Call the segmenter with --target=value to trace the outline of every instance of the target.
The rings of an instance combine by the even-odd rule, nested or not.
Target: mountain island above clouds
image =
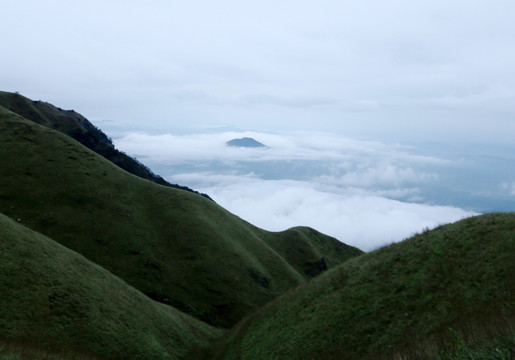
[[[255,148],[266,147],[265,145],[252,138],[248,137],[242,137],[244,138],[233,139],[226,142],[227,145],[233,147]]]
[[[186,187],[163,183],[147,169],[146,176],[130,169],[146,167],[116,152],[107,136],[79,114],[11,93],[0,91],[0,359],[24,358],[173,359],[401,359],[478,359],[482,358],[513,359],[515,342],[515,213],[487,214],[446,225],[367,254],[306,226],[278,232],[267,232],[235,216],[206,197]],[[251,148],[256,140],[233,139]]]

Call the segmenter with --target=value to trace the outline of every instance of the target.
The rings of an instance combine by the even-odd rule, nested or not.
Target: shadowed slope
[[[170,307],[153,301],[97,265],[46,237],[32,231],[0,214],[0,342],[13,342],[38,349],[66,354],[71,352],[92,355],[105,359],[180,359],[192,347],[206,346],[210,338],[220,335],[218,331],[205,324]]]
[[[302,270],[303,264],[327,259],[328,268],[355,255],[360,251],[320,234],[303,231],[302,242],[290,234],[300,232],[296,229],[280,233],[265,232],[245,222],[204,197],[188,192],[158,185],[131,175],[66,136],[48,128],[38,125],[0,107],[0,212],[53,239],[102,266],[152,298],[168,304],[216,326],[228,327],[293,286],[298,285],[313,274]]]
[[[220,359],[437,359],[443,353],[445,359],[511,359],[515,351],[515,213],[485,215],[468,219],[417,235],[410,239],[355,258],[284,295],[236,326],[223,343],[213,350]],[[216,358],[212,353],[205,358]]]
[[[328,241],[328,236],[308,227],[295,227],[279,233],[262,233],[262,237],[265,239],[266,243],[290,263],[296,270],[307,278],[313,277],[323,272],[340,264],[342,259],[358,256],[364,253],[361,250],[347,245],[341,246],[336,246],[337,240]]]

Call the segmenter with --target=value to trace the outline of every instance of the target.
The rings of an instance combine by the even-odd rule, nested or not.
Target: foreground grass
[[[0,106],[0,212],[49,237],[100,265],[155,300],[171,305],[202,320],[219,327],[229,327],[264,304],[312,276],[311,269],[323,260],[330,268],[361,252],[356,249],[345,245],[334,239],[306,228],[299,228],[279,233],[269,233],[250,225],[204,197],[192,193],[158,185],[129,174],[67,136],[24,119]]]
[[[98,360],[98,358],[90,355],[79,354],[73,351],[63,352],[50,352],[35,348],[29,344],[13,343],[14,342],[4,343],[0,341],[0,360]]]
[[[220,335],[219,331],[170,307],[153,301],[111,274],[83,257],[45,237],[30,230],[0,214],[0,313],[0,339],[7,343],[27,345],[22,347],[63,354],[85,354],[107,359],[181,359],[190,348],[206,346],[209,340]]]
[[[467,345],[464,340],[451,329],[450,328],[451,337],[454,341],[452,342],[453,346],[452,350],[441,351],[441,355],[436,357],[436,360],[513,360],[515,357],[515,337],[513,336],[501,337],[501,339],[483,339],[480,344]]]
[[[515,213],[503,214],[490,214],[471,218],[417,235],[407,240],[352,259],[335,269],[284,295],[238,325],[206,358],[229,359],[476,359],[511,359],[514,355],[515,331]]]

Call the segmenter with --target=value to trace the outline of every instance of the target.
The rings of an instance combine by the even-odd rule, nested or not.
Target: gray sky
[[[201,131],[206,128],[225,127],[263,131],[303,130],[328,132],[373,139],[510,142],[515,130],[515,2],[508,0],[356,1],[188,1],[58,1],[0,0],[2,41],[0,79],[1,90],[18,91],[31,98],[45,100],[64,108],[73,108],[104,128],[134,129],[158,133],[174,131]]]

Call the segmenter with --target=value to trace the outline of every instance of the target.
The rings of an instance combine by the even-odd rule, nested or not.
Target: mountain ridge
[[[197,193],[198,192],[188,187],[169,183],[160,176],[155,174],[147,167],[135,158],[129,156],[121,151],[117,150],[109,137],[82,115],[72,110],[64,110],[49,103],[38,100],[34,101],[19,94],[0,91],[0,105],[9,110],[27,119],[35,122],[41,125],[54,129],[75,139],[85,146],[106,158],[123,169],[135,175],[162,185]],[[211,199],[207,194],[201,194],[202,196]]]

